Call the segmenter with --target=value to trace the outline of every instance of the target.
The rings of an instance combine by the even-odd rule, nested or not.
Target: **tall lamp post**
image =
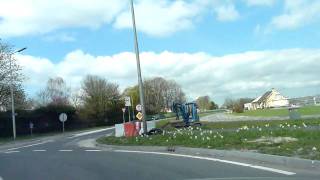
[[[143,84],[141,74],[140,62],[139,51],[138,41],[136,29],[135,18],[134,7],[133,0],[130,0],[131,10],[132,17],[132,21],[134,37],[134,43],[136,58],[137,66],[138,80],[139,90],[140,102],[142,107],[142,111],[143,117],[142,115],[143,126],[143,130],[146,135],[147,131],[146,114],[145,110],[144,95]]]
[[[15,55],[13,54],[18,53],[23,51],[28,48],[25,47],[24,48],[17,50],[9,54],[10,66],[10,86],[11,100],[11,104],[12,118],[13,134],[13,138],[15,141],[16,137],[16,128],[15,115],[14,100],[13,83],[13,78],[12,61],[12,55]]]

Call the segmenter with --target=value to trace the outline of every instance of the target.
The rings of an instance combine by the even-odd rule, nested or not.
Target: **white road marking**
[[[24,148],[35,146],[45,144],[49,142],[52,142],[54,140],[49,140],[47,141],[46,141],[38,143],[27,145],[19,147],[7,149],[7,151],[15,150],[19,149]]]
[[[0,175],[0,180],[4,180],[3,179]]]
[[[100,129],[91,131],[84,132],[77,134],[73,135],[73,136],[67,138],[75,138],[81,136],[87,135],[91,134],[105,131],[110,130],[115,128],[113,127],[109,128]]]
[[[20,152],[21,151],[6,151],[8,152],[3,152],[7,154],[8,154]]]
[[[38,150],[32,150],[35,152],[45,152],[47,150],[40,149]]]
[[[74,150],[72,150],[58,150],[61,152],[70,152]]]
[[[297,173],[282,170],[278,169],[261,166],[258,166],[250,164],[233,161],[219,159],[206,157],[197,156],[178,154],[169,153],[159,152],[139,151],[123,150],[122,150],[113,150],[116,152],[134,153],[147,154],[152,154],[163,155],[180,157],[184,157],[196,159],[206,160],[225,163],[236,165],[253,168],[276,173],[287,175],[294,175]]]
[[[86,150],[84,151],[91,152],[100,152],[102,150],[92,149],[90,150]]]

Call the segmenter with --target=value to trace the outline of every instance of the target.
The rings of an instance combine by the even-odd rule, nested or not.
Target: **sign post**
[[[63,134],[65,130],[64,125],[64,124],[67,119],[67,114],[63,113],[62,112],[59,116],[59,120],[62,122],[62,126]]]
[[[131,100],[130,96],[126,96],[125,99],[125,106],[128,108],[129,120],[130,123],[131,119],[130,115],[131,117],[130,112]]]
[[[122,108],[123,116],[123,123],[125,123],[125,116],[124,116],[126,108]]]
[[[31,137],[33,135],[33,131],[34,125],[31,121],[29,124],[30,131]]]

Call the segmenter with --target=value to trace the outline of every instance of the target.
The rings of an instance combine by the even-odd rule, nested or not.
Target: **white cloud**
[[[45,0],[0,0],[0,36],[5,37],[12,37],[30,35],[48,34],[62,29],[71,28],[88,28],[95,29],[106,24],[119,29],[127,28],[131,28],[131,19],[128,0],[61,0],[57,1]],[[193,1],[185,0],[179,0],[175,1],[169,0],[136,0],[135,5],[137,24],[140,31],[153,36],[166,36],[179,31],[192,28],[197,21],[210,10],[214,11],[216,15],[216,19],[220,21],[232,21],[238,18],[239,14],[234,5],[231,1],[217,0],[197,0]]]
[[[271,5],[275,4],[276,0],[245,0],[248,6],[273,6]]]
[[[223,5],[216,7],[215,6],[215,11],[217,15],[217,19],[220,21],[233,21],[239,18],[240,16],[237,10],[236,10],[234,5],[232,4],[225,4],[227,5]]]
[[[143,0],[135,6],[135,11],[137,24],[137,28],[141,31],[145,32],[152,35],[161,36],[170,34],[174,32],[186,29],[192,27],[193,23],[193,19],[200,13],[202,7],[197,6],[196,4],[188,3],[184,1],[170,1],[147,0]],[[122,12],[116,19],[114,25],[117,28],[132,28],[131,16],[130,12]]]
[[[145,78],[148,77],[161,76],[170,79],[176,80],[183,88],[189,96],[194,98],[198,96],[208,94],[220,103],[227,97],[253,97],[273,87],[277,88],[287,96],[298,96],[318,92],[320,85],[320,66],[319,62],[320,56],[320,49],[287,49],[289,50],[267,51],[247,52],[216,57],[205,53],[175,53],[165,51],[161,53],[145,52],[141,54],[141,59],[142,73]],[[73,87],[80,87],[80,83],[83,77],[87,74],[93,74],[105,77],[111,81],[119,83],[122,89],[137,82],[135,57],[133,53],[127,52],[116,54],[112,56],[95,56],[85,53],[80,50],[76,50],[67,54],[61,62],[54,64],[47,59],[23,55],[16,56],[23,67],[23,71],[30,78],[25,84],[27,88],[34,90],[44,86],[47,78],[54,76],[61,76]]]
[[[85,0],[61,0],[57,1],[45,0],[0,0],[0,36],[4,36],[8,37],[15,36],[42,34],[54,31],[54,30],[72,27],[83,27],[96,28],[100,26],[104,23],[111,23],[115,17],[125,6],[126,1],[112,0],[104,1],[106,0],[93,0],[89,1]]]
[[[51,42],[55,41],[64,42],[72,42],[76,41],[76,39],[73,35],[65,33],[57,33],[59,34],[48,35],[43,38],[43,40]]]
[[[283,14],[280,15],[273,18],[270,24],[270,28],[281,29],[293,29],[298,28],[311,23],[320,21],[320,1],[318,0],[285,0],[284,5],[284,10]]]

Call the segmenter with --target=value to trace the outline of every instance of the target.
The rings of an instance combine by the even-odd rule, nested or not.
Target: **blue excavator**
[[[171,121],[167,123],[160,128],[155,128],[149,131],[148,133],[149,135],[156,134],[161,134],[165,128],[169,126],[169,127],[180,128],[192,126],[197,127],[202,125],[199,120],[198,109],[198,107],[196,103],[194,102],[191,102],[187,103],[182,103],[184,104],[178,103],[173,103],[172,107],[172,111],[176,114],[176,120]],[[182,117],[182,121],[181,122],[180,117]]]
[[[174,121],[170,122],[172,126],[177,127],[175,128],[182,127],[197,126],[201,126],[201,123],[199,122],[198,107],[196,103],[194,102],[190,102],[188,103],[183,103],[185,104],[177,103],[173,103],[172,110],[176,115],[176,121]],[[179,121],[181,115],[183,121]]]

